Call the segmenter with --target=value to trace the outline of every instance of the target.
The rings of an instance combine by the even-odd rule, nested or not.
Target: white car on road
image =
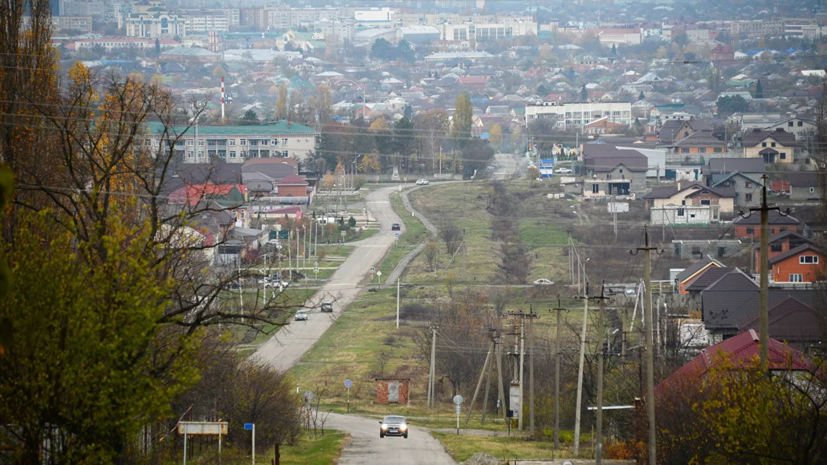
[[[308,314],[306,310],[299,310],[295,315],[295,320],[298,321],[307,321],[308,319]]]
[[[542,278],[534,281],[533,285],[550,285],[554,284],[554,282],[544,278]]]
[[[416,185],[421,186],[425,185],[429,185],[429,181],[425,179],[420,179],[416,181]]]
[[[572,174],[573,172],[571,169],[567,168],[558,168],[554,170],[555,173],[560,174]]]

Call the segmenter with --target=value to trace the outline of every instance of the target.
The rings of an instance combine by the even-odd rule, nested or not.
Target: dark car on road
[[[385,416],[383,420],[379,421],[380,425],[380,438],[384,438],[386,436],[400,436],[406,438],[408,437],[408,423],[404,416]]]
[[[401,229],[401,227],[399,223],[393,223],[391,229],[393,231],[400,231]]]

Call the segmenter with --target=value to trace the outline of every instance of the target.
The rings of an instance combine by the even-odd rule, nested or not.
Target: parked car
[[[386,436],[400,436],[406,438],[408,437],[408,423],[404,416],[385,416],[383,420],[379,421],[380,425],[380,438],[384,438]]]
[[[236,281],[231,281],[223,284],[223,288],[227,290],[241,289],[241,285],[240,282]]]
[[[567,168],[558,168],[554,170],[555,173],[560,174],[572,174],[573,172],[571,169]]]
[[[331,301],[324,301],[321,306],[321,311],[324,312],[332,313],[333,311],[333,302]]]
[[[416,185],[422,186],[425,185],[429,185],[429,181],[425,179],[420,179],[416,181]]]
[[[307,321],[308,319],[308,314],[306,310],[299,310],[295,315],[295,321]]]
[[[534,281],[533,285],[550,285],[554,284],[554,282],[544,278],[542,278]]]
[[[393,223],[391,229],[393,231],[400,231],[401,229],[401,227],[399,223]]]

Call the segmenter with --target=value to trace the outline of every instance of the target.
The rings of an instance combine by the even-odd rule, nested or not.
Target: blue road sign
[[[348,388],[352,387],[353,384],[351,380],[347,379],[344,383],[345,387]]]
[[[373,267],[371,267],[370,270],[371,273],[375,273],[375,268]]]
[[[252,423],[245,423],[244,426],[244,430],[253,430],[254,428],[254,424]]]
[[[395,233],[395,237],[398,237],[396,238],[400,237],[400,233]]]

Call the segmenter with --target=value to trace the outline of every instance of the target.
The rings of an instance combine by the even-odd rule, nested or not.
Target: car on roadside
[[[321,312],[333,313],[333,302],[331,301],[323,301],[321,305]]]
[[[541,278],[536,280],[532,283],[535,285],[550,285],[554,284],[554,282],[544,278]]]
[[[572,174],[573,172],[571,169],[567,168],[558,168],[554,170],[554,173],[561,174]]]
[[[295,321],[307,321],[308,319],[308,314],[306,310],[299,310],[295,315]]]
[[[241,284],[239,281],[233,280],[234,281],[230,281],[223,284],[223,288],[226,290],[232,290],[241,289]]]
[[[386,436],[400,436],[404,438],[408,438],[408,425],[409,423],[404,416],[393,415],[391,416],[385,416],[380,422],[380,438],[384,438]]]
[[[420,186],[429,185],[429,181],[425,179],[420,179],[416,181],[416,185]]]
[[[401,229],[401,227],[399,223],[393,223],[391,227],[391,230],[394,231],[400,231]]]

